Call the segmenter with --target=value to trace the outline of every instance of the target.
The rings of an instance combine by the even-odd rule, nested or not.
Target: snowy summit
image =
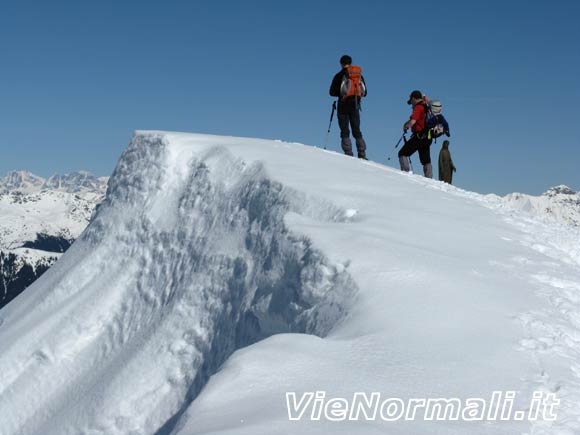
[[[580,257],[577,228],[551,225],[504,206],[500,199],[463,191],[450,185],[309,146],[278,141],[162,132],[137,132],[110,178],[106,196],[84,232],[58,262],[26,291],[0,311],[0,434],[269,434],[572,434],[580,432],[580,365],[577,358],[580,333]],[[463,411],[457,420],[429,421],[418,402],[417,418],[401,418],[398,407],[414,398],[454,398],[463,405],[472,397],[492,398],[479,421]],[[381,407],[379,419],[341,419],[356,393],[376,393],[395,407]],[[560,404],[537,419],[518,418],[537,413],[536,393],[552,395]],[[504,408],[493,418],[494,392],[503,392]]]

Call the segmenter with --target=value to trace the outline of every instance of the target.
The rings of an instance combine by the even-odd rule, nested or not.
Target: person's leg
[[[350,139],[349,120],[349,112],[338,112],[337,115],[339,125],[341,133],[341,147],[344,153],[351,156],[353,155],[352,144]]]
[[[358,158],[367,160],[366,153],[366,143],[363,137],[361,136],[356,138],[356,143]]]
[[[400,150],[398,154],[401,170],[406,172],[410,172],[409,158],[413,153],[417,151],[418,138],[413,135],[404,145]]]
[[[359,158],[366,159],[366,143],[360,130],[360,112],[358,109],[358,107],[353,105],[349,112],[350,123],[353,135],[354,139],[355,138],[358,156]]]
[[[344,153],[351,156],[353,155],[352,144],[350,139],[349,120],[349,116],[348,112],[338,112],[337,115],[339,125],[341,133],[341,147]]]
[[[408,172],[410,171],[410,167],[409,160],[408,156],[399,156],[399,160],[401,171]]]
[[[419,145],[419,155],[421,163],[423,166],[424,176],[427,178],[432,178],[433,174],[430,153],[430,146],[432,141],[428,139],[421,139]]]
[[[352,143],[350,137],[345,137],[341,138],[341,146],[343,150],[346,155],[353,156]]]

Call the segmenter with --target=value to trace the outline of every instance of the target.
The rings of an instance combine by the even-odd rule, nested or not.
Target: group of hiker
[[[426,178],[433,178],[433,173],[430,152],[430,148],[433,140],[443,135],[450,137],[449,125],[442,113],[442,104],[436,100],[431,101],[418,90],[414,90],[410,94],[408,104],[412,106],[412,113],[409,119],[403,125],[403,134],[395,147],[395,150],[401,141],[405,141],[398,154],[401,171],[410,172],[410,157],[417,151]],[[367,87],[360,67],[352,64],[352,57],[345,55],[340,58],[341,70],[333,77],[329,92],[330,96],[338,98],[337,104],[333,104],[333,114],[336,108],[340,131],[341,147],[346,155],[354,156],[350,133],[354,137],[358,158],[366,160],[366,144],[360,129],[360,109],[361,99],[367,95]],[[449,150],[449,140],[444,140],[439,156],[439,180],[452,184],[452,173],[456,171]],[[408,130],[412,131],[410,138],[405,138]]]

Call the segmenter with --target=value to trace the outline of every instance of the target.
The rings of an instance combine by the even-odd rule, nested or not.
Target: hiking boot
[[[366,143],[362,136],[355,138],[358,155],[358,159],[359,158],[367,160],[366,155]]]
[[[349,137],[345,137],[347,138],[341,138],[341,147],[343,151],[346,155],[353,156],[352,145],[352,143]]]
[[[432,164],[430,163],[423,165],[424,176],[427,178],[431,178],[433,177]]]

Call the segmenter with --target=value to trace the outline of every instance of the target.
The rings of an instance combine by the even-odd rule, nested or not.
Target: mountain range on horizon
[[[86,171],[82,170],[66,174],[54,174],[46,179],[42,177],[25,170],[16,170],[8,172],[5,176],[0,177],[0,194],[5,194],[18,192],[24,194],[38,192],[45,190],[61,191],[71,193],[76,193],[91,192],[104,194],[106,189],[107,182],[109,177],[103,176],[96,176]]]

